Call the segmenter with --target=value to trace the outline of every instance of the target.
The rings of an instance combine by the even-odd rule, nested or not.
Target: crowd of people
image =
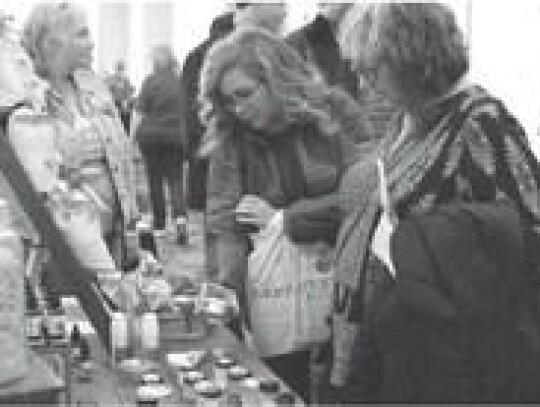
[[[136,95],[119,62],[115,75],[106,81],[91,72],[92,44],[86,17],[80,8],[67,2],[36,5],[25,26],[21,45],[9,40],[6,27],[0,47],[0,60],[16,64],[0,73],[0,101],[7,134],[50,211],[56,190],[82,191],[86,206],[98,214],[99,228],[91,239],[103,241],[99,255],[84,254],[88,240],[77,238],[82,230],[58,221],[59,228],[70,237],[71,249],[93,268],[124,268],[136,255],[126,243],[126,233],[145,212],[151,212],[155,234],[164,232],[167,216],[164,183],[168,183],[172,217],[179,245],[187,243],[186,221],[189,207],[205,211],[207,277],[236,291],[241,307],[240,318],[230,327],[247,342],[252,324],[248,283],[253,253],[269,249],[268,261],[278,267],[290,260],[263,241],[278,226],[282,243],[294,248],[318,248],[313,273],[331,264],[333,288],[331,306],[327,310],[328,336],[306,342],[280,353],[263,355],[267,365],[307,401],[332,403],[399,402],[540,402],[540,334],[538,292],[540,213],[540,168],[521,125],[501,101],[467,78],[470,54],[452,11],[441,3],[322,3],[315,21],[288,35],[284,35],[285,3],[235,3],[234,10],[214,20],[208,39],[189,54],[181,69],[169,46],[152,49],[153,70]],[[373,92],[393,108],[382,136],[366,111],[365,92]],[[145,203],[137,198],[134,174],[136,148],[142,155],[151,194]],[[24,161],[25,140],[49,137],[41,166]],[[17,206],[17,187],[5,184],[6,195]],[[184,177],[184,162],[189,162],[189,175]]]

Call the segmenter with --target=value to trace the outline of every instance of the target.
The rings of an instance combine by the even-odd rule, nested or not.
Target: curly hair
[[[440,96],[450,89],[467,71],[469,66],[468,51],[461,31],[452,12],[447,6],[436,3],[386,3],[356,4],[345,17],[339,35],[342,49],[360,72],[367,69],[379,69],[382,63],[387,63],[402,88],[402,93],[420,97],[435,97]]]
[[[329,106],[331,99],[335,99],[337,90],[331,89],[313,67],[306,62],[291,48],[282,41],[265,30],[246,28],[237,30],[216,43],[208,52],[201,71],[199,101],[201,105],[200,118],[206,129],[200,155],[207,156],[225,139],[231,136],[236,122],[235,117],[225,108],[220,89],[223,76],[232,68],[239,68],[255,80],[259,81],[275,95],[284,108],[285,120],[289,123],[311,121],[316,123],[322,134],[333,134],[339,130],[339,124],[333,119]]]

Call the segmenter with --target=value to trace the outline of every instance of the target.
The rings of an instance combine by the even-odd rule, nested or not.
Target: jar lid
[[[222,357],[218,359],[217,359],[215,363],[217,367],[224,368],[229,368],[235,364],[234,360],[228,357]]]
[[[222,394],[222,389],[214,382],[207,380],[202,380],[195,384],[194,388],[196,392],[202,396],[209,398],[219,398]]]
[[[163,379],[159,373],[144,373],[141,377],[141,381],[143,384],[162,383]]]
[[[206,378],[203,372],[196,370],[194,371],[187,371],[184,377],[184,382],[188,384],[193,384],[202,380]]]
[[[260,383],[258,379],[253,377],[246,377],[242,382],[243,386],[250,389],[259,389],[259,385]]]
[[[137,387],[137,398],[140,400],[156,400],[161,398],[166,397],[172,394],[172,390],[171,386],[164,384],[148,384]]]
[[[240,380],[250,376],[250,372],[246,367],[239,365],[233,365],[228,371],[228,377],[234,380]]]

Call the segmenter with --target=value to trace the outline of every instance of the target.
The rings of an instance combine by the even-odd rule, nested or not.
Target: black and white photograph
[[[303,406],[524,404],[540,405],[540,49],[540,0],[339,1],[127,0],[1,0],[0,5],[0,353],[0,405],[82,407],[256,407]]]

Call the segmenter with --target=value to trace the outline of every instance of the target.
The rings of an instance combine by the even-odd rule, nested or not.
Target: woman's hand
[[[266,201],[256,196],[250,195],[245,195],[240,201],[235,210],[236,220],[241,223],[252,225],[254,225],[260,228],[264,228],[277,211]]]

